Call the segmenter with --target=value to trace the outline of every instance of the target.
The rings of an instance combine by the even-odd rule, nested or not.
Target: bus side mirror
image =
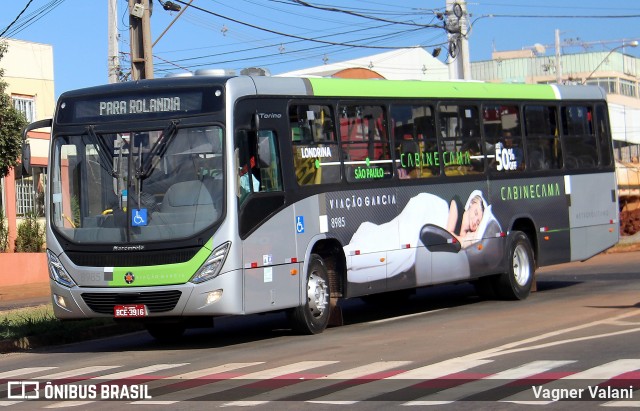
[[[29,124],[23,129],[22,134],[22,139],[23,143],[22,148],[22,169],[23,175],[27,176],[31,174],[31,153],[30,146],[28,142],[28,132],[34,130],[47,127],[51,127],[52,123],[52,118],[40,120]]]
[[[23,141],[22,150],[22,176],[30,176],[32,172],[31,163],[31,154],[30,145],[27,141]]]

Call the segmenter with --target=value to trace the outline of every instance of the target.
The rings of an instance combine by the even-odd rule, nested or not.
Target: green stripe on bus
[[[548,85],[507,84],[498,83],[464,82],[397,81],[389,80],[369,80],[322,78],[309,78],[315,96],[366,97],[413,97],[453,99],[458,98],[489,98],[512,99],[556,100],[557,97],[552,87]]]
[[[184,284],[191,278],[202,265],[210,255],[212,250],[212,238],[192,259],[187,262],[154,266],[118,267],[114,267],[113,274],[113,280],[109,282],[109,286],[116,287],[157,286],[177,284]],[[134,281],[128,285],[125,279],[128,273],[132,273],[134,277]]]

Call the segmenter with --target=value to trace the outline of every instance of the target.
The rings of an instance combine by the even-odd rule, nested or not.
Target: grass
[[[15,347],[22,348],[33,348],[34,346],[53,345],[74,342],[140,329],[140,327],[132,324],[118,324],[112,319],[106,318],[66,321],[55,318],[51,304],[10,310],[0,313],[0,340],[19,342]]]

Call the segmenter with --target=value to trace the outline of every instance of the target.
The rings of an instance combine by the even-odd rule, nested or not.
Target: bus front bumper
[[[241,271],[232,271],[200,284],[189,283],[172,285],[137,287],[85,287],[75,286],[70,289],[50,279],[53,309],[56,318],[63,319],[109,318],[131,316],[142,320],[146,317],[153,318],[191,316],[211,316],[243,314]]]

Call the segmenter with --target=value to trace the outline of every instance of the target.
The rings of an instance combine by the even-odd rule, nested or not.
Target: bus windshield
[[[112,131],[107,133],[96,132],[90,125],[83,134],[57,135],[52,142],[53,152],[51,166],[52,198],[49,218],[55,231],[67,239],[77,243],[134,244],[163,240],[186,239],[213,225],[223,215],[223,129],[219,126],[178,128],[177,122],[170,122],[165,129],[139,131],[133,130]]]

